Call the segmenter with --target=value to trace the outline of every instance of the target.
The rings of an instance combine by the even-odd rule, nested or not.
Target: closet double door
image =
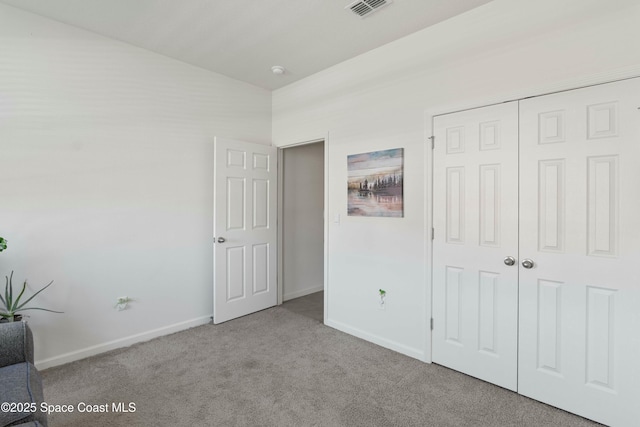
[[[434,178],[433,309],[432,361],[608,425],[633,425],[640,417],[640,369],[637,360],[640,353],[640,200],[640,78],[622,81],[434,117]]]

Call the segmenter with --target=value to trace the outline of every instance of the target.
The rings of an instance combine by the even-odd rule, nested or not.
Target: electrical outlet
[[[128,306],[129,302],[133,300],[127,296],[122,296],[124,297],[118,297],[116,303],[115,308],[119,311],[125,310]]]

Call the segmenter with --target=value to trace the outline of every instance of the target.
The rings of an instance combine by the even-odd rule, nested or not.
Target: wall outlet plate
[[[115,308],[119,311],[125,310],[128,306],[128,303],[132,301],[132,299],[127,296],[122,296],[124,297],[118,297],[116,303]]]

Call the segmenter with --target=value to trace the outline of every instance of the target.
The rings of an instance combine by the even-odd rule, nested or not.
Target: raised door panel
[[[480,187],[479,196],[480,245],[499,247],[500,243],[501,221],[500,217],[502,197],[501,196],[501,164],[493,164],[489,165],[480,165],[479,182]]]
[[[239,247],[229,247],[225,248],[226,256],[226,296],[225,301],[226,303],[245,298],[246,294],[246,257],[245,248],[241,246]]]
[[[253,179],[253,210],[252,214],[253,224],[252,223],[253,229],[267,229],[270,225],[269,211],[270,189],[270,184],[268,179]]]
[[[227,178],[226,199],[226,222],[225,231],[238,230],[245,230],[245,212],[246,190],[246,180],[242,177],[236,177],[232,176]]]
[[[446,228],[446,239],[447,243],[455,243],[464,244],[465,206],[465,171],[463,166],[451,167],[446,169],[446,210],[445,214]]]
[[[478,288],[478,330],[477,347],[478,351],[492,356],[499,357],[499,336],[498,331],[500,316],[497,310],[501,302],[498,300],[499,290],[499,273],[479,271]]]
[[[461,316],[463,312],[462,301],[462,277],[464,270],[463,268],[445,266],[445,287],[444,292],[445,296],[444,307],[444,333],[445,339],[448,343],[462,346],[460,329],[462,322]]]
[[[594,256],[616,257],[617,253],[617,245],[619,232],[618,227],[618,156],[613,156],[599,156],[589,157],[587,173],[588,177],[587,212],[588,223],[587,234],[588,254]]]
[[[538,162],[538,204],[538,247],[540,251],[562,252],[564,248],[563,242],[566,231],[565,212],[565,159],[555,159],[549,160],[545,159]]]
[[[562,333],[561,320],[563,316],[561,303],[562,299],[562,295],[563,283],[546,280],[538,280],[537,286],[536,315],[535,322],[537,345],[537,355],[536,366],[539,371],[562,377],[561,354],[562,349],[561,345]]]

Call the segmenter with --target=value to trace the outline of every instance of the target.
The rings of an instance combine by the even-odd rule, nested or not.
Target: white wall
[[[281,218],[283,226],[283,300],[287,300],[323,290],[324,284],[324,223],[323,219],[324,207],[324,143],[320,142],[288,148],[283,151],[284,168],[283,179],[283,218]]]
[[[29,311],[36,341],[36,358],[42,368],[207,321],[212,313],[212,272],[213,137],[221,136],[268,144],[271,137],[271,96],[270,92],[140,49],[0,4],[0,234],[9,241],[9,249],[0,255],[0,274],[15,270],[16,279],[28,278],[33,289],[54,279],[54,285],[38,297],[36,305],[61,310],[64,314]],[[126,295],[136,300],[123,312],[114,311],[115,298]]]
[[[640,74],[640,2],[636,0],[544,0],[533,2],[526,0],[496,0],[486,5],[345,62],[274,92],[273,97],[273,140],[278,146],[311,139],[328,132],[329,251],[328,266],[328,324],[403,353],[426,360],[431,356],[427,326],[430,315],[430,204],[431,150],[426,149],[425,138],[429,135],[430,115],[500,101]],[[405,147],[405,217],[400,219],[346,217],[346,157],[350,154],[397,147]],[[386,310],[378,310],[378,288],[387,289]],[[336,215],[341,215],[340,223],[333,222]]]

